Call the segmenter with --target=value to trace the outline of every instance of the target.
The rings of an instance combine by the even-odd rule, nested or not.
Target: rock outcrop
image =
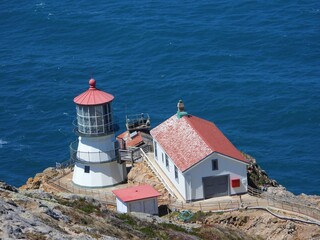
[[[148,166],[145,162],[138,162],[140,163],[135,163],[134,167],[132,168],[128,174],[128,183],[131,185],[135,185],[148,184],[154,187],[161,195],[158,199],[159,203],[162,204],[167,204],[170,200],[169,194],[165,187],[163,185],[159,180],[152,172]]]
[[[115,213],[114,207],[104,205],[94,199],[87,196],[80,196],[68,193],[63,193],[48,184],[49,180],[63,174],[64,170],[60,169],[49,168],[28,180],[26,184],[18,189],[9,185],[4,182],[0,182],[0,239],[87,239],[148,239],[152,238],[165,239],[286,239],[320,239],[320,226],[279,219],[266,212],[259,210],[245,210],[221,213],[201,213],[199,218],[195,217],[191,223],[179,222],[175,216],[175,212],[161,218],[157,217],[140,215],[135,216]],[[250,161],[248,172],[249,185],[265,190],[263,194],[292,203],[305,204],[314,208],[320,208],[320,196],[294,195],[269,177],[251,156],[245,155]],[[170,202],[169,194],[164,187],[145,162],[136,163],[127,176],[129,185],[150,184],[162,194],[159,203],[164,205]],[[287,214],[283,212],[278,214]]]
[[[23,185],[18,189],[23,190],[40,189],[45,191],[49,190],[47,188],[47,181],[59,175],[64,170],[59,170],[52,167],[50,167],[46,169],[41,173],[37,173],[34,177],[30,177],[27,181],[26,184]]]
[[[208,214],[208,216],[203,219],[203,224],[213,226],[218,225],[230,228],[239,231],[243,231],[250,236],[256,239],[277,240],[284,240],[307,239],[320,239],[320,230],[319,226],[313,225],[309,225],[286,220],[282,220],[275,217],[266,212],[262,211],[256,211],[250,210],[248,211],[242,211],[230,212],[214,214]]]
[[[249,162],[248,171],[248,185],[254,188],[259,188],[263,190],[269,187],[277,187],[280,185],[274,180],[269,178],[269,177],[265,171],[258,165],[256,159],[249,155],[250,154],[242,153]]]
[[[245,233],[222,227],[199,228],[199,225],[191,228],[182,224],[172,224],[168,219],[147,215],[139,214],[135,215],[119,214],[110,210],[104,205],[89,197],[73,195],[64,193],[60,194],[53,194],[44,192],[40,189],[24,190],[19,191],[1,181],[0,188],[0,239],[28,239],[32,240],[57,239],[143,239],[188,239],[192,240],[201,239],[208,239],[208,235],[214,239],[233,239],[229,237],[237,236],[237,239],[253,239]],[[215,236],[216,232],[220,235]]]

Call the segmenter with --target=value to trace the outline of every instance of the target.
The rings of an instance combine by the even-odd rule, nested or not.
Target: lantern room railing
[[[120,161],[119,154],[119,146],[118,142],[115,142],[115,148],[114,150],[106,151],[86,151],[88,152],[82,151],[78,151],[78,140],[73,142],[70,145],[70,158],[72,161],[79,162],[85,164],[89,163],[92,164],[99,164],[103,163],[116,161]]]

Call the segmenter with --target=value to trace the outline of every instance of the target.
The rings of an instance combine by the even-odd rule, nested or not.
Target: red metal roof
[[[89,85],[90,85],[89,89],[81,94],[74,98],[74,102],[79,105],[97,105],[104,104],[110,102],[114,99],[114,96],[108,93],[104,92],[100,90],[95,87],[96,83],[97,82],[93,79],[90,79],[89,81]]]
[[[158,191],[155,190],[152,186],[148,185],[142,185],[138,186],[126,188],[114,190],[112,191],[116,196],[116,197],[120,199],[124,202],[128,202],[133,201],[150,198],[157,197],[161,195]]]
[[[127,131],[121,134],[116,137],[119,140],[124,140],[126,142],[126,146],[127,148],[132,147],[136,147],[142,144],[143,143],[143,139],[140,132],[139,131],[132,137],[131,138],[130,133],[131,132]]]
[[[153,129],[150,132],[153,137],[161,146],[168,155],[174,162],[177,167],[183,172],[187,170],[194,165],[206,157],[214,152],[216,152],[246,163],[248,162],[245,158],[213,123],[203,119],[190,115],[184,116],[179,119],[175,115],[170,118]]]

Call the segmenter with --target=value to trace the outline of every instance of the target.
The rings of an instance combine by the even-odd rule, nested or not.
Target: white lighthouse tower
[[[89,89],[73,99],[76,104],[77,116],[77,125],[76,132],[79,137],[78,140],[70,145],[71,153],[71,158],[75,160],[74,172],[72,181],[76,185],[84,187],[103,187],[115,185],[124,181],[127,176],[125,163],[123,163],[119,160],[118,145],[114,134],[115,126],[113,119],[112,106],[111,106],[114,96],[105,92],[101,91],[96,88],[96,82],[94,79],[90,79],[89,84],[90,85]]]

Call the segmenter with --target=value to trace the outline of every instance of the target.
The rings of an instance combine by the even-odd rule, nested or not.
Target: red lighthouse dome
[[[110,94],[100,90],[96,88],[96,82],[93,78],[89,80],[89,89],[81,94],[74,98],[74,102],[79,105],[84,105],[88,106],[93,105],[98,105],[108,103],[114,100],[114,96]]]

